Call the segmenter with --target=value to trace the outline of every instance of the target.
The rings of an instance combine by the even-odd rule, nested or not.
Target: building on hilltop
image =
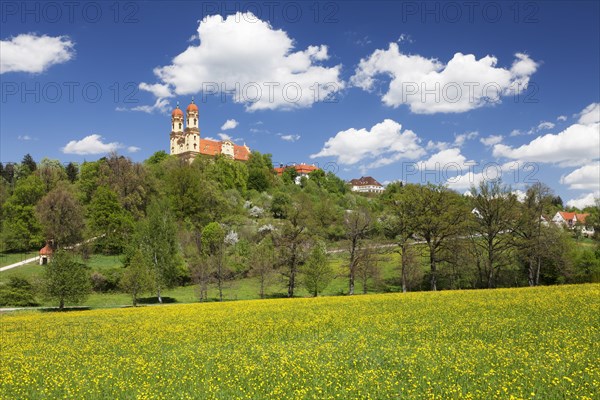
[[[279,167],[273,168],[277,175],[281,176],[286,169],[290,168],[294,168],[296,174],[295,181],[296,184],[300,184],[302,177],[308,177],[310,173],[319,169],[316,165],[310,165],[303,163],[298,164],[294,164],[283,166],[285,165],[280,165]]]
[[[235,160],[242,161],[247,161],[251,152],[249,147],[245,145],[240,146],[229,140],[218,141],[209,139],[203,139],[200,137],[199,122],[199,110],[193,99],[186,109],[185,122],[184,127],[184,114],[178,104],[172,113],[172,129],[170,135],[170,155],[177,155],[190,163],[196,156],[200,154],[213,157],[219,154],[222,154]]]
[[[355,192],[368,193],[380,193],[384,192],[385,188],[378,181],[368,175],[367,177],[362,177],[358,179],[353,179],[349,182],[351,186],[351,190]]]

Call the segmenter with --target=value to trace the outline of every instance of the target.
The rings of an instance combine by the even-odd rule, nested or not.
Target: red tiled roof
[[[221,154],[223,141],[216,141],[208,139],[200,139],[200,146],[199,150],[200,154],[208,155],[213,156]],[[249,149],[245,146],[242,146],[234,144],[234,159],[236,160],[247,161],[249,157],[250,153]]]
[[[48,244],[46,244],[41,250],[40,248],[39,254],[40,256],[45,255],[52,255],[53,253],[53,251],[50,245]]]
[[[572,220],[576,217],[577,221],[583,223],[585,223],[586,217],[590,214],[586,213],[582,213],[568,212],[559,211],[559,213],[562,217],[563,219],[567,221]]]
[[[300,164],[274,168],[274,170],[278,175],[282,175],[284,170],[291,167],[295,168],[295,171],[299,174],[309,174],[309,173],[319,169],[317,166],[302,163]]]
[[[353,186],[382,186],[378,181],[373,178],[369,176],[365,177],[362,177],[358,179],[352,179],[349,183]]]

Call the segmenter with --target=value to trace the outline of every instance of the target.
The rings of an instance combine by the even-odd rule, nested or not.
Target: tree
[[[362,285],[364,295],[368,293],[368,284],[370,280],[376,281],[380,278],[379,255],[377,250],[372,247],[365,247],[360,250],[358,256],[356,274]]]
[[[78,169],[76,165],[72,162],[69,162],[69,163],[66,168],[66,174],[68,179],[71,183],[75,183],[78,177]]]
[[[52,160],[47,158],[43,158],[40,163],[35,174],[40,177],[44,185],[44,189],[46,193],[49,192],[58,186],[61,181],[66,181],[68,178],[65,169],[61,163],[57,160]]]
[[[28,172],[27,174],[35,172],[37,168],[37,164],[29,153],[23,157],[22,162],[21,161],[22,166],[26,168]]]
[[[39,203],[36,208],[47,240],[53,240],[55,248],[73,245],[82,239],[84,226],[83,210],[75,196],[67,186],[58,186],[46,195]]]
[[[258,279],[260,287],[259,294],[261,299],[265,299],[265,290],[272,277],[275,270],[275,252],[272,240],[270,236],[267,236],[253,248],[249,259],[250,267],[250,274]]]
[[[323,243],[317,243],[313,248],[301,269],[304,284],[307,290],[316,298],[330,283],[334,276],[334,272],[332,266],[328,263],[326,251],[325,247]]]
[[[35,210],[35,206],[44,194],[43,182],[36,175],[31,175],[26,178],[19,180],[16,185],[12,194],[6,201],[3,206],[3,227],[2,238],[7,251],[25,251],[40,245],[44,242],[41,227]]]
[[[514,246],[512,233],[515,228],[518,214],[518,203],[516,197],[508,186],[503,185],[500,180],[493,181],[482,181],[477,188],[471,187],[470,203],[472,208],[470,223],[471,239],[473,246],[479,248],[476,254],[482,255],[483,259],[478,263],[480,274],[480,284],[488,288],[495,288],[497,276],[501,268],[510,262],[509,256]]]
[[[273,180],[274,182],[273,174],[272,163],[270,154],[262,154],[254,150],[251,154],[247,163],[248,175],[247,188],[250,190],[255,190],[259,192],[265,191],[273,186]]]
[[[154,288],[157,293],[157,297],[160,303],[162,303],[161,291],[166,288],[172,288],[175,284],[179,273],[178,269],[179,259],[177,239],[177,228],[167,201],[163,199],[156,198],[151,201],[147,211],[147,218],[140,223],[137,234],[139,246],[143,253],[148,255],[153,273],[154,281]]]
[[[126,239],[133,229],[133,222],[131,216],[122,206],[118,200],[117,194],[106,186],[101,186],[95,192],[88,208],[88,219],[90,229],[93,235],[99,237],[97,242],[104,252],[110,254],[117,254],[122,253],[126,245]]]
[[[134,253],[130,261],[121,278],[120,282],[122,289],[132,295],[132,303],[134,307],[137,306],[138,298],[140,294],[149,291],[152,287],[153,279],[147,258],[138,248]]]
[[[224,264],[225,231],[219,223],[211,222],[202,230],[202,245],[204,253],[208,258],[208,261],[211,263],[219,295],[219,301],[223,301],[223,285],[226,278],[226,270]]]
[[[368,209],[362,207],[356,210],[351,210],[347,211],[344,220],[344,225],[347,238],[349,242],[349,251],[350,255],[349,266],[349,295],[354,295],[355,277],[359,259],[358,254],[361,251],[362,241],[372,228],[372,219],[371,214]]]
[[[45,296],[49,299],[58,301],[60,310],[63,310],[66,302],[79,303],[85,300],[91,291],[91,284],[89,270],[85,265],[78,262],[69,254],[63,250],[55,252],[50,262],[45,265],[43,287]]]
[[[539,285],[542,264],[543,252],[543,243],[542,239],[543,227],[543,222],[542,218],[545,210],[552,202],[552,192],[549,187],[541,183],[537,183],[528,188],[526,194],[524,201],[520,206],[520,215],[515,231],[517,238],[517,245],[527,266],[528,282],[530,286],[535,286]]]
[[[305,259],[309,240],[307,232],[310,224],[312,215],[312,208],[310,200],[305,194],[301,193],[295,197],[283,211],[287,218],[283,222],[282,226],[278,233],[274,238],[275,245],[279,251],[280,262],[283,266],[282,273],[288,280],[288,297],[293,297],[295,289],[297,284],[296,279],[298,272],[298,268]]]
[[[464,200],[460,195],[440,185],[438,186],[430,184],[423,186],[418,186],[416,191],[415,212],[415,233],[425,240],[429,253],[430,277],[430,290],[437,290],[437,263],[441,261],[440,252],[450,239],[463,232],[465,217],[468,212],[465,207]]]
[[[402,290],[404,293],[407,291],[408,283],[409,262],[411,258],[409,251],[410,240],[413,236],[416,229],[415,225],[416,217],[415,212],[418,206],[417,201],[419,188],[415,185],[408,185],[404,186],[400,182],[389,185],[382,197],[387,210],[387,215],[384,215],[383,222],[384,231],[387,236],[396,240],[401,254],[401,264],[400,268],[401,272]]]

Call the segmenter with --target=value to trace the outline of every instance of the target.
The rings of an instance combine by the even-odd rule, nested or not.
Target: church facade
[[[203,139],[200,137],[199,122],[199,110],[193,99],[186,109],[185,118],[183,111],[177,106],[172,113],[172,127],[170,135],[170,154],[178,156],[190,162],[200,154],[213,157],[219,154],[226,156],[239,161],[247,161],[251,151],[246,145],[238,145],[229,140],[220,141],[208,139]]]

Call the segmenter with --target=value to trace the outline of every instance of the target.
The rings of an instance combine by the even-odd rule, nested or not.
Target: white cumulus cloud
[[[592,124],[600,122],[600,103],[592,103],[583,110],[579,115],[579,124]]]
[[[562,177],[560,181],[563,184],[569,185],[569,189],[591,189],[600,190],[600,161],[592,164],[581,167]]]
[[[32,33],[18,35],[7,40],[0,40],[0,74],[11,72],[18,72],[39,73],[43,72],[53,65],[67,62],[74,57],[74,43],[66,36],[59,36],[55,37],[44,35],[40,36]]]
[[[198,30],[199,44],[190,44],[185,51],[174,57],[170,65],[155,68],[154,72],[161,84],[169,86],[169,91],[179,95],[184,95],[204,92],[205,96],[225,92],[232,93],[234,102],[244,104],[248,111],[268,109],[289,109],[309,107],[315,102],[325,100],[344,87],[344,82],[339,78],[341,65],[329,67],[323,66],[322,62],[328,59],[328,49],[326,45],[309,46],[303,50],[294,50],[294,40],[283,30],[275,29],[266,21],[261,20],[249,12],[243,14],[239,12],[224,19],[218,15],[208,16],[199,23]]]
[[[510,68],[496,67],[498,59],[489,55],[477,60],[474,54],[457,53],[445,64],[434,58],[428,58],[418,55],[405,54],[401,52],[398,43],[390,43],[387,50],[378,49],[367,58],[361,60],[350,81],[353,85],[368,91],[373,90],[378,75],[386,75],[391,79],[388,90],[382,97],[383,103],[394,108],[404,104],[408,106],[413,113],[427,114],[440,113],[460,113],[481,107],[488,103],[496,103],[501,101],[501,97],[514,94],[526,89],[531,75],[537,70],[538,64],[525,54],[517,53]]]
[[[116,142],[106,143],[103,142],[103,138],[97,134],[92,134],[80,140],[72,140],[65,146],[61,149],[63,153],[68,154],[87,155],[109,153],[123,147],[121,143]]]
[[[397,122],[387,118],[384,121],[374,125],[369,129],[363,128],[359,129],[351,128],[340,132],[326,141],[322,149],[317,153],[310,156],[311,158],[324,157],[336,157],[338,163],[347,165],[366,160],[371,160],[370,168],[390,164],[401,159],[415,159],[425,154],[425,150],[420,145],[420,138],[411,130],[402,130],[402,126]]]
[[[287,135],[280,135],[281,139],[285,141],[295,142],[295,141],[299,140],[301,136],[296,134],[289,134]]]
[[[482,143],[486,146],[493,146],[502,142],[504,136],[500,135],[491,135],[485,138],[481,138],[480,141]]]
[[[228,130],[236,128],[239,124],[235,119],[229,119],[221,126],[221,130]]]
[[[600,157],[600,123],[589,125],[574,124],[557,134],[547,134],[536,138],[529,143],[516,148],[503,144],[496,144],[493,149],[493,155],[496,157],[505,157],[509,159],[533,162],[552,163],[556,163],[564,165],[583,165]]]
[[[589,193],[581,196],[575,199],[571,199],[566,202],[567,207],[575,207],[579,209],[582,209],[589,206],[594,206],[596,203],[596,199],[600,197],[600,192],[592,192],[594,193]]]

